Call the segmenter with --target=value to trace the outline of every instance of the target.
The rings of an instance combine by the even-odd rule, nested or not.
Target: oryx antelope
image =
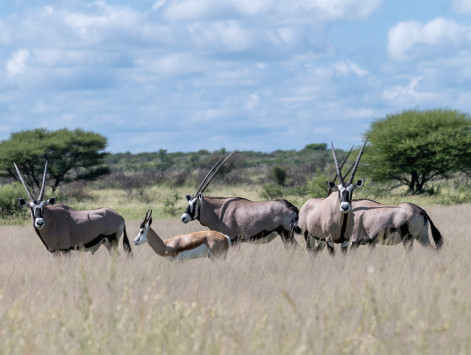
[[[68,206],[60,204],[55,206],[56,197],[43,201],[47,168],[46,161],[39,196],[35,198],[25,183],[18,168],[14,162],[18,176],[24,187],[29,197],[29,202],[22,198],[17,199],[21,206],[30,208],[34,229],[48,251],[54,254],[67,253],[72,250],[89,251],[93,253],[103,244],[109,251],[113,250],[117,251],[119,239],[123,234],[123,249],[131,254],[131,248],[127,237],[124,218],[110,208],[102,208],[94,210],[80,211],[75,210]]]
[[[351,170],[351,174],[348,182],[345,182],[339,167],[333,143],[331,144],[331,148],[336,168],[336,173],[339,178],[340,184],[336,185],[333,181],[328,181],[329,193],[333,190],[337,190],[338,194],[329,194],[327,198],[313,198],[308,200],[301,208],[299,214],[299,227],[304,237],[308,249],[314,251],[319,251],[323,246],[326,241],[330,252],[334,254],[334,243],[340,243],[343,253],[347,250],[354,224],[353,217],[351,211],[352,197],[354,189],[363,186],[364,180],[358,180],[353,184],[353,180],[361,158],[367,143],[366,139]]]
[[[368,244],[373,247],[376,244],[391,245],[395,245],[402,242],[406,250],[411,250],[414,239],[424,246],[430,246],[428,227],[430,223],[431,233],[437,249],[441,248],[443,244],[443,237],[426,212],[418,206],[411,203],[404,203],[396,205],[384,205],[371,200],[363,199],[361,200],[353,201],[354,227],[350,238],[352,248],[362,244]]]
[[[232,244],[229,237],[219,232],[210,230],[175,236],[166,240],[162,240],[156,232],[150,227],[152,223],[152,210],[148,210],[141,224],[139,233],[134,240],[134,245],[139,245],[148,242],[149,244],[156,253],[170,261],[180,261],[204,257],[208,257],[212,259],[219,256],[225,257]]]
[[[298,230],[297,225],[299,210],[287,200],[282,199],[264,202],[255,202],[239,197],[231,197],[227,198],[202,196],[204,191],[224,163],[232,154],[226,156],[222,157],[212,168],[204,178],[193,197],[186,195],[188,205],[181,218],[182,222],[187,223],[191,220],[197,219],[203,226],[207,226],[209,229],[218,231],[230,237],[232,242],[269,242],[277,236],[273,232],[279,233],[285,245],[298,245],[294,237],[294,232]]]

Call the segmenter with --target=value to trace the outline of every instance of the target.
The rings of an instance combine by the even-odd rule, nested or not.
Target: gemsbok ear
[[[355,187],[359,188],[363,186],[364,182],[364,179],[359,179],[361,180],[357,180],[356,185]]]
[[[47,204],[53,205],[55,204],[57,199],[56,197],[53,197],[47,200]]]
[[[152,223],[152,218],[151,216],[148,223],[149,226],[149,228]]]
[[[329,189],[333,190],[336,186],[334,182],[330,181],[328,181],[327,184]]]
[[[27,204],[25,199],[21,198],[18,198],[18,202],[21,207],[25,206]]]
[[[188,202],[191,200],[191,196],[187,194],[185,196]]]

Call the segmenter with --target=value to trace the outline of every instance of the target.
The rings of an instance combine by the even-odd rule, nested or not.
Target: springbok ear
[[[47,204],[54,205],[56,203],[57,197],[53,197],[47,200]]]
[[[148,223],[149,226],[149,228],[152,223],[152,218],[151,216]]]
[[[364,179],[359,179],[361,180],[357,180],[356,185],[355,187],[359,188],[363,186],[364,182]]]
[[[191,196],[187,194],[185,196],[188,202],[191,200]]]
[[[336,189],[336,186],[334,182],[330,181],[328,181],[327,184],[329,189],[334,190],[335,187]]]
[[[25,199],[23,198],[18,198],[18,202],[21,207],[24,207],[27,203]]]

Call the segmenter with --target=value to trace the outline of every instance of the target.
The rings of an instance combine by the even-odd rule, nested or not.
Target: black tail
[[[126,230],[126,226],[124,224],[123,237],[123,247],[125,251],[129,254],[132,254],[132,250],[128,239]]]
[[[431,219],[426,212],[422,208],[422,211],[426,220],[430,223],[432,235],[434,241],[437,249],[440,249],[443,245],[443,238],[440,232],[433,223]]]
[[[301,228],[298,225],[298,215],[296,218],[291,221],[290,226],[291,235],[293,235],[295,233],[297,234],[301,234],[302,232]]]

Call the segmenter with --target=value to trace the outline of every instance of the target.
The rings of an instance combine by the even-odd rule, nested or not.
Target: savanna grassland
[[[295,251],[285,249],[279,238],[266,245],[246,244],[233,248],[226,259],[214,262],[204,259],[172,264],[155,254],[148,245],[133,246],[133,258],[125,257],[120,244],[121,255],[113,257],[102,247],[95,255],[77,252],[67,257],[54,257],[48,253],[34,232],[29,220],[23,225],[5,225],[0,227],[0,350],[1,354],[263,354],[319,354],[360,353],[383,354],[396,353],[459,354],[471,353],[471,262],[471,205],[426,206],[422,204],[444,236],[445,244],[441,251],[426,249],[415,242],[413,252],[407,253],[402,246],[378,246],[374,251],[364,246],[344,257],[339,253],[333,258],[325,252],[315,257],[306,253],[302,237],[296,237],[301,246]],[[154,219],[153,227],[164,238],[185,232],[203,229],[196,220],[185,226],[178,217],[160,217]],[[99,205],[116,204],[115,208],[125,215],[130,240],[137,234],[140,217],[145,213],[147,205],[141,204],[133,211],[125,209],[123,200],[110,195],[107,201],[105,194]]]

